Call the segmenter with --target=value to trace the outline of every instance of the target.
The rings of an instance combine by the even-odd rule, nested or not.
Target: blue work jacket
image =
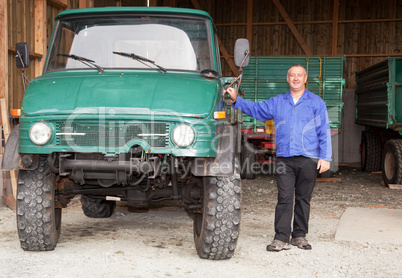
[[[331,161],[332,152],[331,139],[331,133],[327,109],[325,103],[320,97],[305,89],[306,90],[295,105],[290,92],[286,94],[281,94],[261,102],[254,102],[238,97],[236,102],[231,106],[259,120],[264,121],[274,119],[276,133],[275,138],[277,149],[277,157],[284,157],[303,156]]]

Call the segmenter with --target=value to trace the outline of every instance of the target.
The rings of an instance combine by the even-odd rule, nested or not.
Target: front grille
[[[108,121],[103,123],[86,121],[76,121],[72,122],[57,122],[56,125],[57,133],[60,133],[56,137],[56,145],[72,145],[82,147],[98,146],[114,148],[115,147],[122,147],[131,140],[136,139],[141,139],[148,143],[152,147],[166,147],[169,143],[169,125],[165,123],[155,123],[139,121]]]

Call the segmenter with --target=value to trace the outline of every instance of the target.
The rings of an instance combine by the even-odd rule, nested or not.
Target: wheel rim
[[[385,155],[384,162],[384,171],[386,176],[388,180],[390,180],[394,177],[395,173],[395,157],[393,153],[389,152]]]

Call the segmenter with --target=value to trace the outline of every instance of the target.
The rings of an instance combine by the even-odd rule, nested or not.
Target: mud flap
[[[195,158],[192,167],[192,171],[193,175],[198,176],[229,176],[233,175],[235,166],[235,160],[236,156],[239,152],[240,142],[240,131],[239,127],[236,123],[235,125],[225,125],[221,126],[222,132],[218,135],[219,137],[217,153],[215,158]]]
[[[2,170],[18,170],[20,169],[19,164],[20,159],[20,155],[18,151],[19,143],[19,123],[18,125],[14,127],[7,140],[5,147],[2,164],[1,167]]]

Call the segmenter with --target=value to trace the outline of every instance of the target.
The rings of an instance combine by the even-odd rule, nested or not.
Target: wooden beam
[[[237,76],[239,75],[238,69],[234,63],[233,59],[231,57],[226,49],[223,44],[219,37],[218,38],[219,48],[222,55],[226,61],[228,63],[229,67],[234,75]]]
[[[339,7],[339,0],[334,0],[333,17],[333,23],[332,42],[332,56],[336,56],[337,54],[337,47],[338,33]]]
[[[220,51],[222,55],[228,64],[232,72],[235,76],[238,76],[238,70],[233,60],[224,46],[222,42],[218,36],[217,35]],[[201,6],[197,0],[191,0],[191,1],[193,5],[196,9],[202,10]]]
[[[246,37],[248,40],[250,44],[250,53],[252,49],[253,33],[253,24],[252,26],[253,18],[253,0],[248,0],[247,3],[247,26]]]
[[[62,9],[67,9],[68,6],[67,1],[68,0],[48,0],[44,1],[55,7]]]
[[[0,98],[8,98],[8,42],[8,17],[7,0],[0,0]]]
[[[37,53],[33,51],[30,51],[29,57],[32,58],[41,58],[45,56],[42,54]],[[16,53],[16,51],[15,47],[9,46],[8,49],[9,54],[10,52],[12,53]]]
[[[156,7],[157,5],[157,0],[148,0],[149,2],[149,6],[152,7]]]
[[[282,16],[286,22],[291,31],[301,46],[303,50],[307,56],[312,56],[313,54],[310,48],[305,41],[297,29],[279,0],[272,0],[278,9]]]
[[[341,56],[346,56],[347,58],[354,57],[389,57],[387,56],[396,57],[402,57],[402,53],[390,53],[386,54],[345,54]]]
[[[94,3],[93,0],[79,0],[79,9],[86,8],[90,8],[94,7]]]
[[[35,26],[34,33],[35,38],[34,51],[44,57],[47,51],[47,22],[46,18],[47,2],[46,0],[35,0],[34,4],[34,8],[35,20],[34,18]],[[45,59],[39,57],[35,62],[35,77],[41,76],[43,68]]]
[[[163,0],[163,6],[176,7],[176,0]]]

